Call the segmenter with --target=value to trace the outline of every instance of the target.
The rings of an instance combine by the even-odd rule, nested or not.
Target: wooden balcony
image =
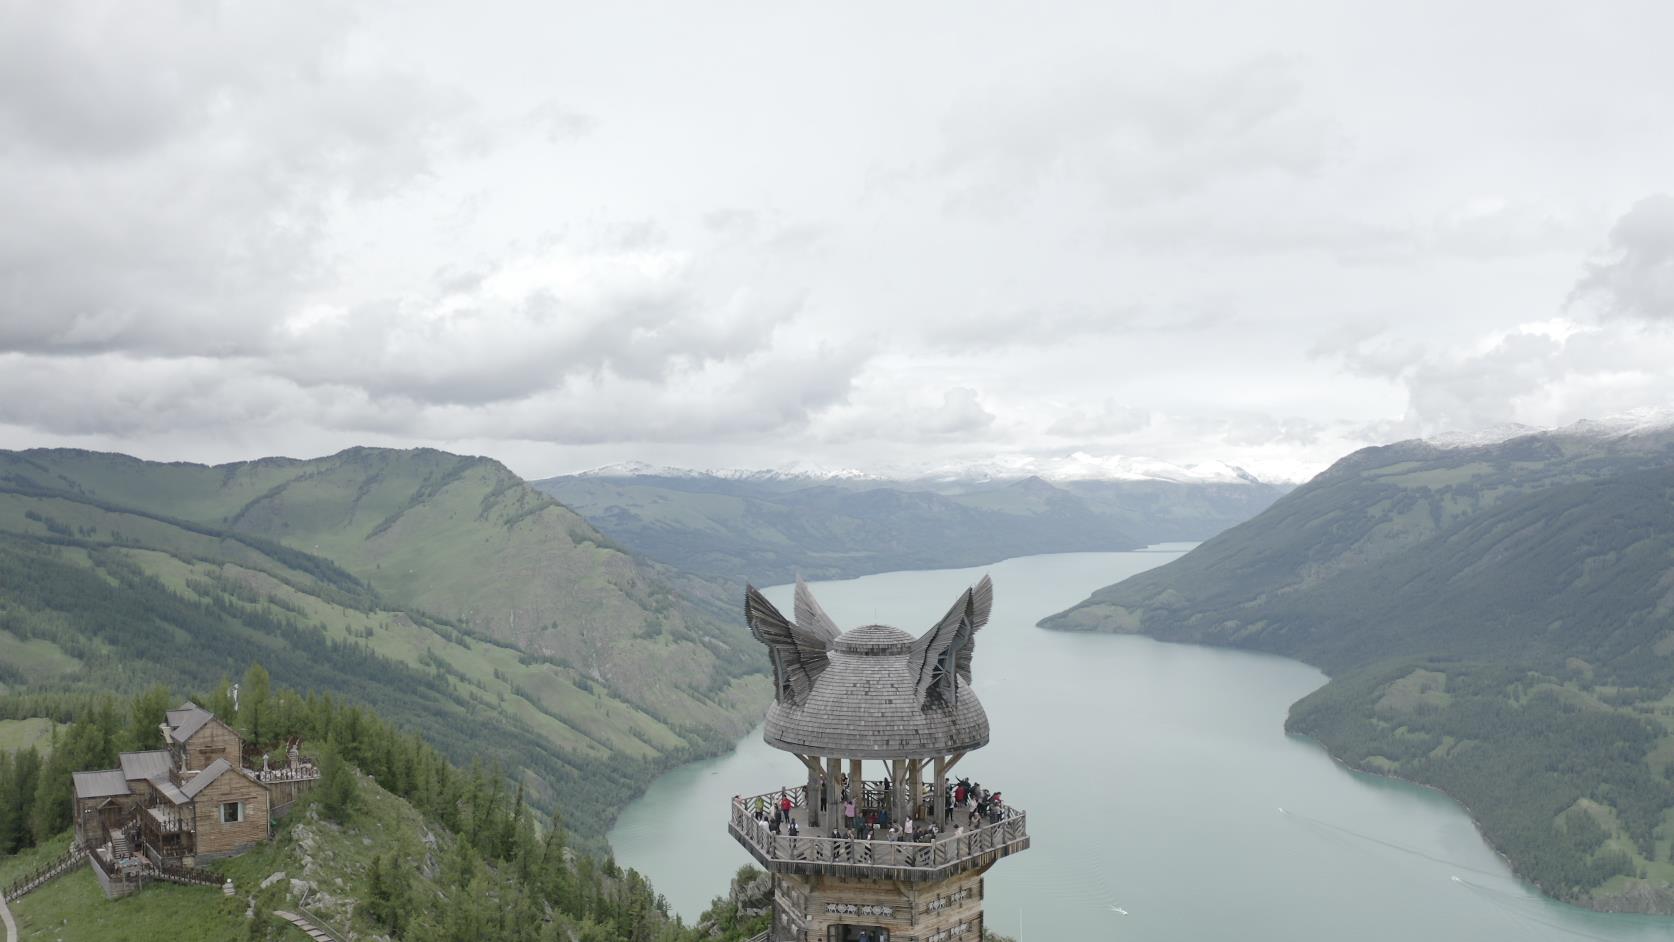
[[[779,792],[733,799],[729,831],[764,867],[775,872],[934,882],[1023,850],[1029,846],[1025,812],[1006,807],[997,822],[984,822],[973,828],[951,829],[927,840],[887,839],[864,840],[830,836],[829,823],[825,829],[810,825],[801,787],[785,791],[793,802],[792,817],[797,821],[800,834],[793,837],[784,829],[777,835],[753,815],[759,797],[770,809]],[[962,823],[966,816],[956,811],[955,820]]]

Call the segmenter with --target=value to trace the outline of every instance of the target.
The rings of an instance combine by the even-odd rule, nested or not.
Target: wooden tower
[[[800,760],[799,783],[733,799],[729,831],[775,877],[774,919],[767,938],[776,942],[977,942],[983,935],[983,876],[998,859],[1029,847],[1025,813],[1000,802],[979,818],[974,805],[950,808],[952,772],[965,756],[990,741],[986,711],[970,687],[974,637],[989,618],[992,584],[986,578],[963,594],[939,624],[918,639],[896,628],[872,624],[841,633],[800,580],[796,588],[794,621],[786,618],[753,587],[746,592],[746,617],[753,635],[769,647],[777,694],[766,715],[764,739]],[[788,801],[790,816],[775,829],[773,811]]]

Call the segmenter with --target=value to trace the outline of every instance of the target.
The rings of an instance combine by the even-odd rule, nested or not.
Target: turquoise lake
[[[1179,556],[1185,545],[1164,545],[1137,552],[1024,557],[973,569],[889,573],[812,586],[824,607],[843,628],[879,621],[919,634],[934,624],[961,591],[986,572],[996,581],[993,617],[976,639],[973,685],[990,715],[992,742],[963,760],[958,771],[1004,792],[1010,805],[1028,810],[1032,849],[999,862],[987,875],[987,924],[992,930],[1029,940],[1463,940],[1493,942],[1674,939],[1674,919],[1596,914],[1546,900],[1511,876],[1458,805],[1434,791],[1343,770],[1315,744],[1284,734],[1288,705],[1326,681],[1317,669],[1282,658],[1118,636],[1043,632],[1034,622],[1081,600],[1094,589]],[[727,835],[728,800],[802,781],[798,760],[763,744],[757,729],[726,756],[681,767],[663,776],[622,815],[609,837],[619,863],[646,873],[680,915],[693,919],[751,857]],[[779,586],[766,594],[788,612],[791,590]]]

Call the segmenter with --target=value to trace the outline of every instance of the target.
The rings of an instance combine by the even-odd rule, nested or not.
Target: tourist
[[[780,810],[785,817],[790,817],[793,803],[784,789],[782,788],[778,804]]]
[[[845,799],[843,810],[847,826],[852,829],[856,827],[856,806],[852,797]]]
[[[799,828],[796,820],[793,816],[789,821],[788,828],[788,834],[792,837],[797,837],[799,834]]]
[[[915,827],[914,817],[910,816],[904,821],[904,832],[910,840],[914,835]]]

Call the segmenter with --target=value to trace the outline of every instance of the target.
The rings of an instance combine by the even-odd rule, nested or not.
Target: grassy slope
[[[1334,680],[1294,707],[1289,728],[1316,737],[1348,764],[1440,786],[1471,807],[1486,835],[1523,873],[1557,896],[1601,908],[1674,911],[1674,829],[1664,819],[1674,802],[1674,697],[1674,436],[1656,435],[1616,441],[1542,436],[1491,448],[1444,451],[1409,445],[1357,452],[1259,517],[1177,561],[1098,592],[1085,603],[1042,622],[1049,628],[1143,632],[1167,639],[1248,647],[1299,657],[1328,668]]]
[[[678,593],[656,572],[615,547],[572,511],[529,487],[496,462],[427,450],[352,449],[331,457],[307,461],[275,459],[212,467],[141,462],[124,456],[60,450],[0,454],[0,481],[9,478],[277,542],[330,560],[366,582],[393,605],[426,610],[536,654],[565,662],[665,717],[690,717],[694,725],[736,725],[715,702],[735,677],[761,669],[759,654],[725,601],[686,582]]]
[[[18,686],[130,689],[153,680],[200,690],[260,659],[282,684],[343,692],[426,734],[458,762],[475,756],[526,769],[533,792],[548,808],[558,798],[581,836],[597,841],[615,809],[657,769],[729,743],[754,717],[766,686],[698,614],[688,622],[667,584],[620,553],[572,539],[560,548],[574,567],[628,572],[622,579],[666,611],[624,611],[629,594],[607,585],[619,602],[615,621],[597,615],[582,624],[564,623],[583,644],[551,655],[480,634],[484,620],[461,624],[414,608],[396,609],[386,595],[319,557],[284,550],[262,534],[224,529],[237,513],[223,513],[249,493],[271,502],[276,479],[311,463],[274,461],[212,473],[200,466],[155,466],[115,456],[55,453],[56,471],[28,456],[8,455],[11,478],[0,477],[0,626],[30,638],[0,645],[0,680]],[[468,572],[498,564],[508,544],[536,539],[547,516],[591,532],[555,504],[519,486],[503,488],[502,497],[522,491],[519,519],[507,522],[487,494],[476,495],[476,513],[463,525],[418,527],[424,515],[458,514],[457,498],[483,469],[474,464],[432,491],[381,533],[407,525],[407,541],[430,545],[428,566]],[[340,492],[292,483],[281,492],[319,498],[296,512],[296,530],[330,532],[321,521]],[[176,501],[171,510],[228,518],[200,524],[123,508],[117,500]],[[470,539],[492,544],[496,530],[523,530],[477,556],[458,548]],[[337,512],[352,517],[370,506],[349,496]],[[367,563],[342,547],[353,542],[339,533],[337,550],[355,567]],[[545,592],[566,579],[556,572],[542,580]],[[406,467],[397,453],[379,453],[385,464]],[[200,496],[227,482],[219,502]],[[85,472],[79,480],[63,474],[65,464]]]
[[[18,751],[34,746],[43,756],[50,751],[51,739],[54,729],[63,729],[66,724],[58,724],[44,717],[30,717],[25,719],[11,720],[0,720],[0,751]],[[5,644],[0,644],[0,648],[4,648]]]

